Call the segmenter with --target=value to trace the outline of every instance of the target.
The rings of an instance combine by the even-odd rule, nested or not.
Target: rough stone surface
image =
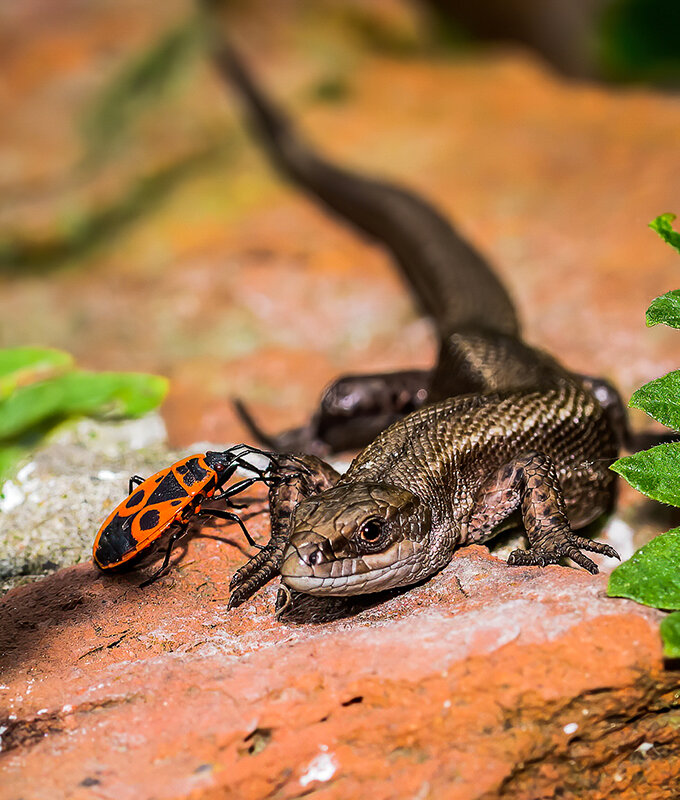
[[[605,598],[605,579],[562,567],[510,568],[480,547],[466,548],[435,580],[347,619],[318,625],[284,625],[273,617],[274,586],[234,612],[227,612],[227,577],[243,559],[234,530],[219,530],[233,544],[193,538],[179,568],[146,590],[138,589],[139,573],[111,578],[84,563],[8,593],[1,605],[2,741],[0,797],[7,798],[105,797],[126,798],[292,798],[312,794],[326,798],[547,798],[676,797],[680,778],[680,686],[677,672],[663,667],[658,634],[659,613],[626,601]]]
[[[178,459],[180,454],[167,448],[165,425],[156,413],[142,419],[118,423],[84,420],[65,426],[40,447],[14,478],[0,485],[0,593],[20,583],[33,580],[60,567],[90,559],[94,535],[105,517],[127,494],[129,477],[134,474],[152,474]]]

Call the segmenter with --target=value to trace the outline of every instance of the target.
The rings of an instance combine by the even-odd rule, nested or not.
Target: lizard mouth
[[[418,572],[417,546],[414,542],[407,555],[404,552],[404,541],[399,546],[395,544],[383,552],[353,557],[337,558],[322,563],[310,564],[309,554],[301,554],[295,545],[290,545],[285,555],[280,574],[284,584],[293,590],[312,595],[350,595],[376,592],[413,582],[411,576]]]

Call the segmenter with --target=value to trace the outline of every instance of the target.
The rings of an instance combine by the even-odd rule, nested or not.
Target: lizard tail
[[[432,318],[440,337],[471,326],[515,336],[519,327],[514,307],[507,292],[486,261],[435,208],[406,189],[377,180],[369,179],[331,164],[317,154],[297,133],[287,117],[264,93],[231,47],[222,40],[214,44],[214,58],[219,70],[238,90],[244,99],[247,110],[273,160],[289,178],[363,232],[376,239],[391,251],[424,312]]]

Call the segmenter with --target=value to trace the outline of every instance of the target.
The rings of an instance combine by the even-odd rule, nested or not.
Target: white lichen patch
[[[106,469],[102,469],[97,472],[96,476],[98,480],[105,481],[109,481],[118,480],[124,476],[124,474],[120,472],[114,472],[110,470]]]
[[[320,746],[322,752],[312,760],[299,780],[300,785],[304,787],[314,781],[322,782],[326,782],[331,779],[337,770],[338,766],[332,754],[326,752],[325,746]]]
[[[20,506],[25,501],[25,496],[19,487],[13,481],[9,480],[4,482],[0,491],[0,512],[6,513]]]

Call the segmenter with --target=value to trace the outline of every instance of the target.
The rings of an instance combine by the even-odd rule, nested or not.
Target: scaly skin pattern
[[[517,510],[524,524],[531,548],[512,553],[508,563],[546,565],[567,557],[594,573],[598,568],[581,550],[616,556],[612,548],[574,534],[613,506],[615,478],[607,466],[616,457],[625,420],[617,393],[603,381],[570,373],[549,355],[523,342],[511,298],[488,264],[437,210],[408,190],[347,171],[325,161],[297,135],[287,118],[268,99],[234,53],[222,43],[215,48],[217,68],[237,87],[269,153],[285,174],[327,207],[389,249],[421,308],[430,317],[441,346],[434,370],[343,378],[328,389],[311,425],[269,439],[272,447],[300,448],[319,455],[347,446],[366,446],[341,478],[319,460],[316,486],[309,476],[289,477],[269,494],[273,531],[269,547],[240,569],[232,582],[232,606],[240,604],[270,577],[279,573],[290,594],[347,597],[403,587],[427,578],[448,563],[454,551],[467,543],[487,541]],[[242,418],[266,441],[243,407]]]
[[[291,588],[305,593],[337,595],[378,591],[422,580],[445,566],[458,546],[490,539],[504,520],[517,509],[521,512],[532,549],[514,552],[509,563],[545,565],[567,555],[594,573],[596,565],[581,553],[579,547],[614,556],[612,548],[575,535],[571,530],[588,524],[612,506],[615,476],[606,468],[618,447],[601,405],[575,382],[566,381],[553,391],[453,398],[417,411],[387,429],[355,459],[348,471],[333,488],[303,501],[296,508],[293,531],[281,568],[282,580]],[[363,528],[369,522],[369,538]]]

